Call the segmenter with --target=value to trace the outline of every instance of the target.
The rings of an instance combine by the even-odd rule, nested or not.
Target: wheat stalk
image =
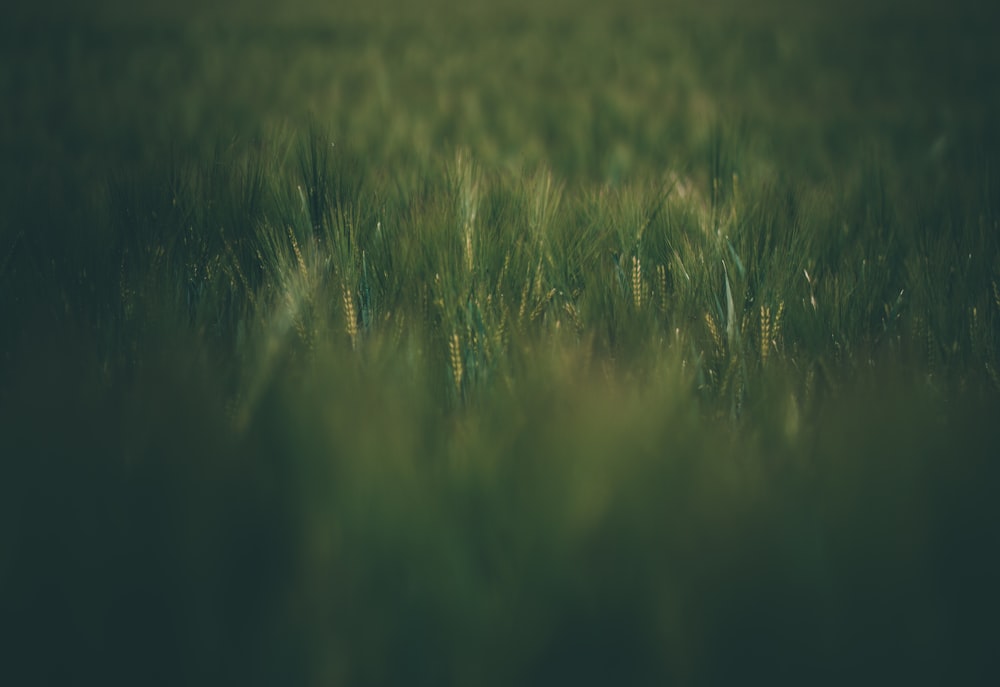
[[[760,355],[762,365],[765,365],[767,362],[771,332],[771,307],[762,305],[760,308]]]
[[[308,277],[308,270],[297,240],[291,227],[287,227],[287,232],[290,239],[300,273],[304,277]]]
[[[707,311],[704,315],[704,319],[708,327],[711,338],[715,348],[716,355],[721,358],[724,351],[724,345],[720,330],[717,324],[712,316]]]
[[[473,233],[471,220],[470,222],[466,224],[465,233],[464,256],[465,258],[466,268],[469,273],[473,272],[474,260],[472,233]]]
[[[520,305],[518,313],[518,321],[523,322],[526,310],[530,285],[530,281],[526,281],[522,290],[520,301]]]
[[[780,301],[777,312],[772,323],[771,342],[777,352],[779,349],[781,338],[781,332],[783,320],[783,316],[785,312],[785,306],[784,301]]]
[[[632,266],[631,285],[634,305],[637,310],[641,308],[642,304],[642,291],[641,268],[641,263],[640,259],[637,255],[632,258]]]
[[[356,350],[358,333],[357,320],[353,296],[351,289],[346,286],[346,284],[342,284],[342,293],[345,316],[345,322],[346,330],[351,342],[352,349]]]
[[[551,288],[544,298],[537,303],[531,314],[529,320],[534,321],[539,316],[540,316],[546,306],[553,298],[556,292],[556,288]]]
[[[464,371],[461,356],[461,349],[459,336],[456,331],[449,340],[449,354],[456,391],[456,393],[461,393],[461,387]]]
[[[573,324],[575,330],[578,335],[582,334],[584,330],[584,325],[574,304],[567,300],[564,304],[564,309],[569,316]]]
[[[666,267],[662,264],[658,264],[656,268],[660,299],[660,308],[661,312],[666,313],[667,309],[667,294]]]

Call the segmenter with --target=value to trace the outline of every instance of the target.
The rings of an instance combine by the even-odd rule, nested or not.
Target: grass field
[[[0,684],[502,685],[993,684],[996,677],[1000,415],[1000,72],[997,11],[983,3],[688,0],[430,2],[181,2],[154,4],[46,0],[9,9],[0,34]]]

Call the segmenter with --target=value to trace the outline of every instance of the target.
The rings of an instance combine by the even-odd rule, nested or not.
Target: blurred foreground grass
[[[554,2],[420,6],[299,2],[279,9],[223,3],[136,8],[105,0],[89,12],[56,1],[15,9],[0,45],[0,348],[0,682],[7,684],[475,684],[990,683],[995,614],[1000,263],[995,11],[972,3],[760,5],[628,2],[615,8]]]
[[[18,426],[5,429],[4,503],[4,564],[5,669],[24,684],[76,682],[82,675],[110,683],[550,684],[554,682],[656,684],[907,682],[985,684],[991,670],[995,561],[996,403],[941,405],[902,383],[887,391],[864,386],[827,405],[815,427],[789,438],[787,417],[763,420],[741,433],[702,417],[668,375],[647,388],[583,378],[544,357],[532,366],[532,385],[514,397],[497,397],[457,416],[441,412],[415,382],[361,379],[332,362],[270,391],[246,431],[234,432],[211,371],[172,361],[127,392],[103,391],[63,354],[16,391]]]

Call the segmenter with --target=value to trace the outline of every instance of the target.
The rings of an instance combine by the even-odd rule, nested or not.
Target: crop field
[[[152,2],[43,0],[15,3],[0,21],[0,685],[689,685],[997,684],[1000,529],[1000,11],[978,1],[647,0],[440,0]]]

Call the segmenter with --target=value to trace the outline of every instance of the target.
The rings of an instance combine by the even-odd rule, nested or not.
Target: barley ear
[[[641,262],[639,256],[633,256],[632,263],[631,287],[632,287],[633,302],[637,310],[641,308],[642,304],[642,290],[641,267]]]
[[[774,317],[770,327],[770,339],[769,343],[776,351],[780,351],[781,331],[785,309],[784,301],[780,301],[777,312]]]
[[[704,319],[707,325],[711,339],[713,343],[717,357],[721,358],[724,352],[724,343],[718,326],[714,319],[707,311],[704,315]]]
[[[356,312],[355,308],[353,295],[351,289],[346,286],[346,284],[342,284],[342,294],[345,316],[345,330],[349,337],[351,344],[353,350],[357,350],[357,341],[358,333]]]
[[[461,349],[459,336],[456,331],[449,340],[449,353],[456,393],[460,394],[463,375],[464,371],[461,356]]]
[[[771,334],[771,311],[770,306],[762,306],[760,308],[760,356],[762,365],[766,364],[769,351],[769,346]]]
[[[667,296],[666,273],[666,267],[662,264],[658,264],[656,268],[660,299],[660,308],[661,312],[666,313],[667,309]]]
[[[308,278],[308,270],[297,240],[291,227],[289,225],[287,232],[290,240],[299,270],[302,276]]]

